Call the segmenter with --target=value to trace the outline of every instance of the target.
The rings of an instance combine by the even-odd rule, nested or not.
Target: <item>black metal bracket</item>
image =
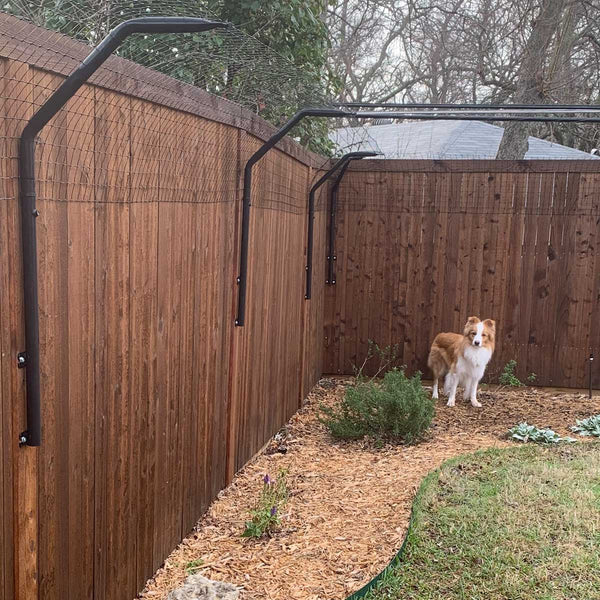
[[[17,365],[18,369],[26,368],[27,364],[27,353],[25,352],[21,352],[17,354]]]
[[[393,108],[413,110],[415,109],[442,110],[452,111],[459,110],[461,111],[468,110],[479,112],[487,111],[526,112],[545,112],[554,114],[580,112],[581,113],[592,113],[600,111],[600,105],[550,104],[485,104],[463,103],[458,104],[438,103],[403,103],[383,102],[379,103],[359,102],[338,102],[332,104],[332,106],[351,109],[364,108]]]
[[[245,165],[244,172],[240,250],[240,263],[239,274],[237,278],[238,288],[238,301],[237,316],[235,320],[235,326],[243,326],[245,322],[247,278],[248,249],[249,243],[249,225],[251,201],[252,172],[255,164],[287,134],[290,130],[306,117],[347,117],[352,115],[348,111],[340,109],[320,108],[306,108],[298,111],[249,158]]]
[[[343,167],[331,188],[330,212],[328,245],[328,254],[327,258],[328,262],[328,272],[326,282],[326,284],[332,285],[336,285],[336,279],[334,271],[334,265],[337,258],[335,251],[336,215],[337,217],[337,198],[339,186],[349,165],[349,163]]]
[[[113,29],[102,41],[64,81],[32,117],[24,128],[20,138],[19,153],[19,165],[24,294],[26,358],[27,427],[27,431],[20,435],[20,443],[30,446],[40,446],[41,440],[39,320],[37,258],[36,219],[39,213],[35,206],[36,196],[35,168],[35,139],[38,134],[122,42],[129,35],[137,33],[192,33],[227,27],[226,23],[197,18],[179,17],[143,17],[125,21]]]
[[[342,176],[352,160],[359,160],[368,157],[378,156],[378,153],[366,151],[358,151],[345,154],[313,185],[309,193],[308,210],[307,241],[307,263],[305,267],[306,275],[306,284],[305,299],[310,299],[312,290],[313,243],[314,233],[314,213],[315,197],[317,189],[323,185],[333,174],[341,168]]]

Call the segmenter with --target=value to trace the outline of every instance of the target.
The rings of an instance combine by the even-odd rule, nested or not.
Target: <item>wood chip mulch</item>
[[[202,561],[198,572],[209,578],[233,583],[242,587],[242,600],[342,600],[365,584],[384,568],[402,543],[414,494],[424,476],[448,458],[479,449],[510,445],[504,436],[510,427],[523,421],[567,434],[574,421],[600,412],[600,396],[590,400],[583,394],[525,388],[514,390],[499,388],[482,389],[479,394],[483,409],[475,409],[457,397],[457,405],[451,410],[440,400],[431,434],[425,442],[415,446],[388,446],[378,449],[368,442],[335,443],[317,419],[320,403],[333,404],[342,398],[348,379],[332,378],[322,380],[310,395],[306,404],[262,453],[237,474],[231,485],[220,493],[194,531],[169,557],[139,597],[145,600],[162,600],[186,578],[186,566],[192,561]],[[275,475],[280,468],[289,469],[288,484],[291,494],[282,519],[282,529],[269,539],[249,540],[240,537],[250,510],[258,499],[264,474]]]

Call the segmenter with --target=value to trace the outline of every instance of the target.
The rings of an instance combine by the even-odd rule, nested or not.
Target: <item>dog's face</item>
[[[488,347],[494,345],[495,331],[495,321],[488,319],[482,321],[477,317],[469,317],[465,325],[464,332],[465,337],[471,345],[478,347]]]

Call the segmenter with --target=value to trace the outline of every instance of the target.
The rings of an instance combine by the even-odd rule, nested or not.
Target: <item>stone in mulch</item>
[[[188,576],[182,587],[173,590],[167,597],[167,600],[237,600],[239,596],[239,591],[237,587],[231,584],[208,579],[198,574]]]

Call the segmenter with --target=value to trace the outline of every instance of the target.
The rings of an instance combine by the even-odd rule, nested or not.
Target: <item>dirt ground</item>
[[[306,404],[262,453],[250,462],[211,506],[192,534],[171,554],[141,595],[144,600],[161,600],[186,578],[186,567],[192,561],[201,561],[198,572],[209,578],[233,583],[242,587],[242,600],[342,600],[366,583],[385,567],[402,543],[413,497],[423,477],[450,457],[488,447],[509,445],[505,431],[523,421],[566,434],[577,419],[600,413],[600,395],[590,401],[585,394],[533,388],[482,388],[478,395],[483,408],[476,410],[457,396],[457,406],[449,409],[440,399],[431,433],[426,441],[416,446],[391,446],[377,449],[364,442],[335,443],[316,419],[320,403],[333,404],[342,398],[348,379],[326,378],[311,393]],[[280,468],[289,469],[288,484],[291,495],[286,507],[281,530],[270,539],[248,540],[240,537],[249,511],[257,500],[265,473],[274,476]]]

